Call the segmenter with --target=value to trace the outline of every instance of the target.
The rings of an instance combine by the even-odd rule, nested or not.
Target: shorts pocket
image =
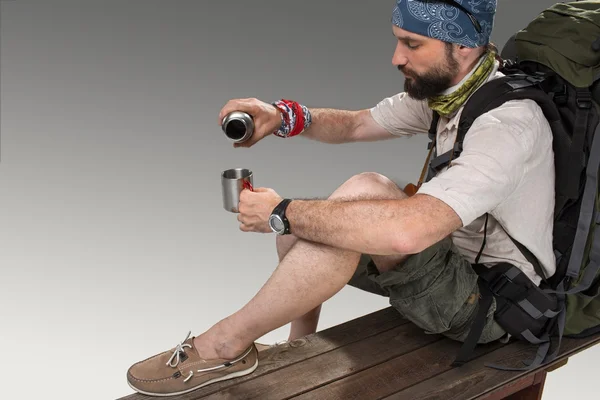
[[[478,294],[477,275],[468,262],[458,253],[457,249],[453,247],[436,267],[430,270],[430,274],[410,283],[411,288],[396,288],[390,296],[390,303],[395,307],[408,319],[429,333],[441,333],[451,336],[461,335],[463,331],[470,329],[473,313],[477,306]]]
[[[446,332],[450,326],[441,318],[431,293],[428,292],[422,296],[402,299],[390,297],[390,304],[399,311],[402,315],[413,323],[421,328],[427,333],[434,334]]]
[[[465,329],[469,330],[477,308],[479,292],[477,281],[478,277],[469,263],[461,259],[449,263],[444,273],[443,281],[438,287],[433,298],[433,303],[443,323],[451,334],[461,334]],[[453,257],[458,257],[458,255],[453,255]]]

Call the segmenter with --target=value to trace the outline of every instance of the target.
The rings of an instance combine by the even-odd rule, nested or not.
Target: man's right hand
[[[224,105],[219,114],[218,125],[222,125],[223,118],[232,112],[237,111],[245,112],[253,118],[255,127],[253,135],[246,141],[241,143],[234,143],[233,147],[251,147],[260,140],[278,130],[281,125],[281,111],[274,106],[254,98],[248,98],[246,99],[234,99],[230,100]]]

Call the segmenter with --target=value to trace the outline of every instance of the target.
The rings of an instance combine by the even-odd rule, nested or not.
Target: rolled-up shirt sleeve
[[[404,92],[392,96],[382,100],[377,105],[370,109],[371,114],[375,121],[384,128],[391,134],[397,136],[411,136],[417,134],[427,133],[432,120],[432,112],[427,106],[426,102],[421,100],[416,100],[410,97]]]
[[[462,221],[464,227],[482,215],[493,210],[507,198],[518,187],[525,173],[526,161],[532,149],[532,142],[524,134],[527,127],[527,121],[519,121],[511,124],[503,123],[490,112],[477,119],[465,137],[463,144],[463,150],[459,157],[451,162],[451,166],[421,186],[418,193],[430,195],[444,202],[455,211]]]

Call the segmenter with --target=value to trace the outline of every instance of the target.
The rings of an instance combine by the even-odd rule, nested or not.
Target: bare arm
[[[319,108],[311,108],[312,125],[301,134],[307,138],[322,142],[334,144],[363,141],[374,141],[392,138],[395,137],[376,122],[372,117],[369,109],[353,111]],[[228,101],[219,113],[218,121],[219,125],[227,114],[233,111],[245,111],[254,117],[255,131],[253,135],[248,141],[241,143],[234,143],[234,147],[250,147],[265,137],[272,135],[281,125],[281,112],[274,106],[254,98],[238,99]]]
[[[380,255],[403,254],[414,254],[434,244],[462,226],[462,221],[454,211],[445,203],[432,196],[418,194],[409,198],[398,200],[364,200],[350,201],[328,200],[295,200],[290,203],[286,212],[291,231],[294,235],[303,239],[368,254]]]
[[[393,138],[394,136],[376,122],[372,117],[369,109],[353,111],[320,108],[310,109],[312,117],[312,125],[301,134],[310,139],[326,143],[337,144],[341,143],[375,141]]]

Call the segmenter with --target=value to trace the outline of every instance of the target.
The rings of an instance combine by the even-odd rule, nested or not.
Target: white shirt
[[[533,281],[539,285],[541,279],[532,266],[508,237],[507,233],[527,248],[538,260],[548,278],[555,273],[555,258],[552,245],[555,171],[551,129],[540,108],[533,100],[516,100],[508,102],[476,119],[465,137],[461,155],[435,177],[421,186],[418,193],[430,195],[442,201],[452,208],[461,219],[463,226],[452,234],[452,239],[462,255],[473,264],[482,244],[485,213],[489,213],[486,244],[479,262],[490,266],[499,262],[508,262],[519,268]],[[432,112],[426,101],[413,100],[404,92],[383,100],[371,109],[371,114],[378,123],[393,135],[408,136],[427,133],[432,120]],[[453,148],[458,128],[462,107],[449,118],[440,117],[436,139],[438,156]],[[497,61],[488,80],[503,76],[498,70]]]

